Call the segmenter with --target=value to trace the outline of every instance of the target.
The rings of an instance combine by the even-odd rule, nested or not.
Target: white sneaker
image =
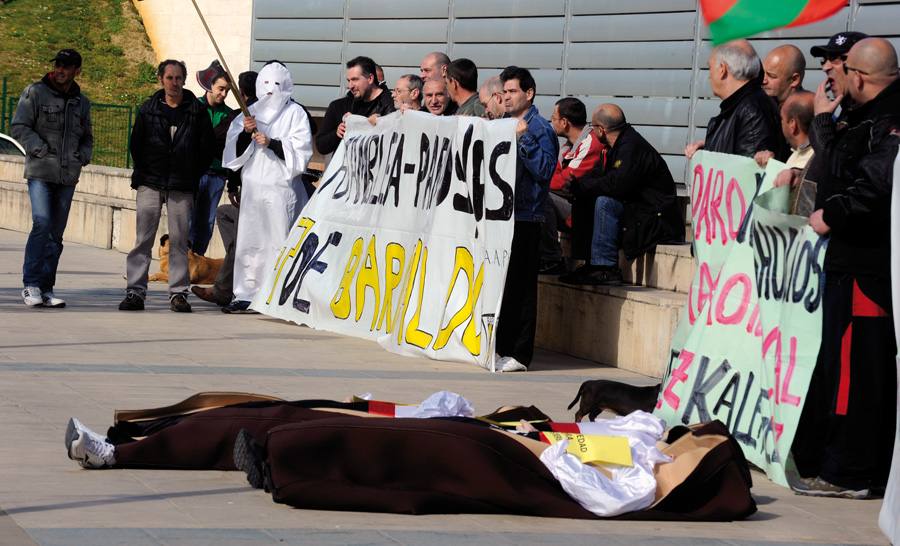
[[[26,306],[33,307],[43,305],[42,293],[39,287],[31,286],[27,286],[22,291],[22,296]]]
[[[44,307],[57,308],[64,308],[66,304],[65,300],[55,297],[52,290],[42,293],[42,301]]]
[[[115,465],[114,446],[103,437],[88,428],[75,418],[71,418],[68,423],[65,437],[65,441],[68,457],[76,461],[84,468],[97,469]]]
[[[503,357],[502,362],[502,366],[498,361],[498,370],[505,373],[510,372],[522,372],[527,371],[527,367],[512,357]]]

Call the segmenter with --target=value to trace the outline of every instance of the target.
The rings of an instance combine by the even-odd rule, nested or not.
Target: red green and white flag
[[[709,27],[713,43],[717,45],[735,39],[748,37],[757,33],[778,28],[799,26],[815,22],[829,17],[847,5],[847,0],[700,0],[703,17]]]

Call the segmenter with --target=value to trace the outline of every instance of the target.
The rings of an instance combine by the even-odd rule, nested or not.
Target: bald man
[[[479,101],[484,108],[484,118],[490,120],[502,118],[505,114],[505,110],[503,102],[503,84],[498,76],[493,76],[485,81],[482,85],[479,91]]]
[[[675,184],[667,165],[660,154],[628,123],[621,108],[614,104],[601,104],[593,113],[591,126],[599,142],[608,148],[605,167],[600,166],[584,176],[571,182],[570,190],[574,197],[573,210],[573,257],[587,260],[585,265],[559,278],[561,282],[582,285],[600,285],[621,284],[623,279],[619,263],[619,248],[623,248],[626,259],[633,259],[661,242],[682,242],[684,237],[684,221],[676,201]]]
[[[710,84],[713,94],[722,100],[719,114],[711,118],[707,127],[706,138],[688,145],[684,151],[689,160],[697,150],[702,148],[710,151],[752,157],[759,151],[771,150],[777,159],[783,160],[788,156],[787,147],[781,135],[776,106],[761,89],[758,78],[760,71],[760,60],[751,44],[745,40],[736,40],[714,48],[708,60]]]
[[[810,224],[817,233],[830,238],[825,257],[825,283],[822,295],[823,317],[821,346],[792,451],[802,479],[791,485],[802,494],[863,498],[883,495],[889,472],[895,429],[897,384],[895,356],[897,351],[892,324],[890,262],[891,223],[890,212],[894,164],[900,142],[900,84],[896,52],[888,40],[867,37],[854,45],[840,67],[846,77],[844,88],[854,105],[837,125],[832,116],[843,96],[829,98],[821,84],[816,92],[814,130],[820,140],[827,143],[827,179],[819,182],[818,208],[810,217]]]
[[[787,44],[775,48],[763,59],[763,75],[762,88],[765,93],[776,100],[780,107],[792,93],[802,90],[802,83],[806,68],[806,62],[802,52],[794,45]]]
[[[420,64],[420,76],[423,80],[438,79],[442,79],[446,76],[447,68],[450,63],[450,59],[445,53],[436,51],[428,54],[424,57]]]

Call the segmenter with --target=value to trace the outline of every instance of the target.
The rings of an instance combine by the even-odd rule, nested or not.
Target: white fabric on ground
[[[431,418],[438,417],[475,417],[474,409],[471,403],[459,394],[448,391],[440,391],[432,394],[417,406],[396,406],[395,411],[395,417]]]
[[[630,467],[603,465],[611,474],[611,479],[593,466],[582,463],[578,458],[566,452],[569,440],[563,440],[552,445],[541,454],[540,459],[560,483],[565,491],[585,509],[599,516],[608,517],[647,508],[655,501],[656,481],[653,471],[656,465],[672,460],[655,447],[665,430],[663,421],[646,412],[636,411],[629,415],[612,419],[580,424],[581,434],[624,436],[628,438],[634,465]]]

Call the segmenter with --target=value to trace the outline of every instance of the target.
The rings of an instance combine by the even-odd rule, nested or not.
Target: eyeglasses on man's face
[[[832,55],[823,58],[819,61],[823,67],[826,63],[837,64],[843,64],[847,59],[847,55]]]
[[[849,71],[854,71],[862,75],[869,75],[870,73],[857,68],[852,67],[844,63],[843,66],[843,71],[845,75],[849,75]]]

